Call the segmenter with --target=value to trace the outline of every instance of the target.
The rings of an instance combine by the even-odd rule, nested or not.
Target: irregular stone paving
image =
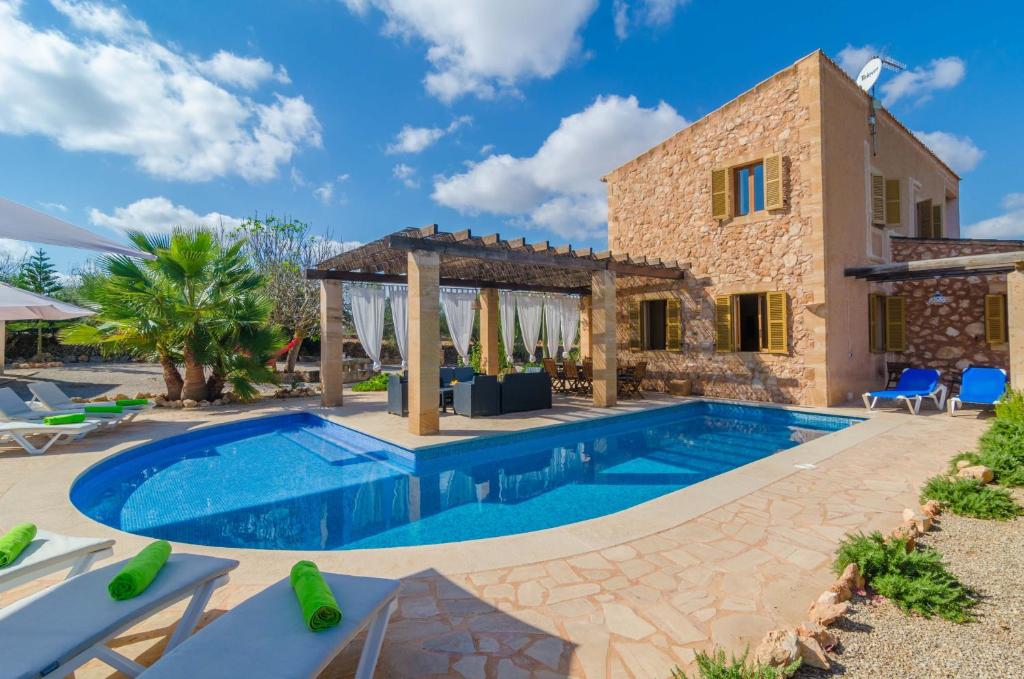
[[[915,504],[919,483],[942,468],[949,455],[972,446],[985,424],[969,418],[955,423],[936,413],[841,452],[812,470],[798,471],[751,494],[670,529],[603,550],[511,568],[445,576],[428,570],[405,578],[398,611],[392,620],[376,677],[391,679],[414,677],[453,677],[457,679],[665,678],[676,664],[691,672],[694,653],[717,645],[738,653],[758,642],[768,628],[802,622],[808,604],[831,582],[830,563],[837,542],[846,532],[887,528],[899,522],[903,507]],[[176,608],[147,622],[116,641],[116,648],[146,664],[157,658],[181,611]],[[216,592],[210,604],[212,618],[256,593],[263,587],[231,584]],[[351,678],[360,648],[355,643],[321,675],[333,679]],[[94,661],[77,672],[78,679],[119,676]],[[33,589],[28,586],[0,596],[2,606]]]

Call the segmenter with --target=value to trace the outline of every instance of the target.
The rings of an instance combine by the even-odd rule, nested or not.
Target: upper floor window
[[[764,167],[763,162],[757,162],[746,166],[735,168],[733,172],[734,196],[735,196],[734,215],[739,216],[748,214],[765,209],[764,178]]]

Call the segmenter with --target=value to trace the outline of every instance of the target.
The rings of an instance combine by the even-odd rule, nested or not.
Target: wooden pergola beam
[[[482,280],[442,277],[438,280],[440,285],[445,287],[494,288],[506,290],[533,292],[543,292],[585,295],[590,294],[590,288],[585,286],[575,287],[507,282],[491,280]],[[332,280],[384,284],[395,284],[408,285],[407,275],[402,274],[393,274],[307,269],[306,278],[312,280]]]
[[[847,267],[844,271],[844,275],[851,277],[864,278],[871,276],[883,276],[887,274],[900,274],[910,272],[933,272],[937,275],[946,270],[980,270],[1003,266],[1012,267],[1019,263],[1024,262],[1024,251],[1019,250],[1009,252],[967,255],[943,258],[929,259],[861,267]]]

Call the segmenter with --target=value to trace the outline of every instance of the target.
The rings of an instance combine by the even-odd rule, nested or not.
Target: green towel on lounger
[[[64,414],[44,417],[42,422],[46,425],[60,425],[81,423],[85,421],[85,413],[73,413],[71,414]]]
[[[312,631],[316,632],[326,630],[339,624],[342,618],[342,614],[334,596],[315,563],[308,561],[298,561],[291,570],[290,581],[299,602],[305,624]]]
[[[146,405],[149,403],[149,399],[119,399],[114,403],[118,406],[137,406]]]
[[[84,413],[110,413],[119,414],[123,412],[123,407],[116,405],[88,405],[84,407]]]
[[[15,561],[19,555],[32,541],[36,535],[37,529],[35,525],[31,523],[22,523],[14,526],[5,534],[0,537],[0,568],[6,567]]]
[[[143,549],[124,566],[108,585],[108,591],[111,597],[116,600],[125,600],[133,598],[144,592],[152,582],[167,560],[171,552],[171,545],[166,541],[160,540],[152,543]]]

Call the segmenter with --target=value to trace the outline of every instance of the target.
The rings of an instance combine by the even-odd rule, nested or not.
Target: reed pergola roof
[[[985,275],[1006,273],[1024,265],[1024,250],[1014,251],[967,255],[933,259],[928,259],[858,267],[847,267],[844,271],[845,276],[880,282],[888,282],[977,275]]]
[[[358,282],[405,283],[409,251],[436,252],[440,257],[440,284],[444,286],[499,289],[577,294],[589,294],[592,272],[605,270],[621,275],[663,279],[682,279],[689,266],[674,262],[609,252],[594,252],[591,248],[575,249],[570,245],[552,247],[547,241],[527,243],[524,238],[505,240],[497,233],[475,237],[469,229],[457,232],[440,232],[436,224],[420,228],[409,228],[389,235],[322,262],[305,273],[308,279],[327,279]]]

